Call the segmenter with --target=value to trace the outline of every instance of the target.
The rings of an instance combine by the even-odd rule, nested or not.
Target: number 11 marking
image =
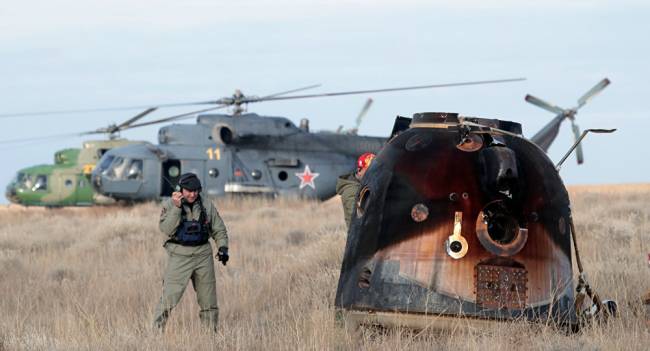
[[[215,149],[209,148],[206,151],[210,160],[220,160],[220,149],[218,148],[213,148]]]

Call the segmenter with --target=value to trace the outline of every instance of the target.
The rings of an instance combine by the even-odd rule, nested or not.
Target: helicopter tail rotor
[[[357,117],[355,121],[355,126],[351,129],[349,133],[355,135],[357,134],[363,119],[369,110],[373,102],[373,98],[368,98],[365,103]]]
[[[599,93],[612,82],[608,78],[604,78],[581,97],[578,100],[578,105],[576,109],[581,107],[585,105],[589,100]]]
[[[561,114],[565,113],[565,110],[557,106],[551,104],[543,100],[531,95],[526,95],[525,100],[530,103],[551,112],[557,114]]]
[[[576,144],[576,156],[578,165],[584,163],[584,156],[582,146],[578,141],[582,134],[580,129],[574,120],[578,110],[583,106],[612,82],[608,78],[604,78],[579,98],[577,107],[569,109],[564,109],[531,95],[526,95],[525,100],[530,103],[551,112],[555,113],[556,117],[546,126],[530,139],[540,146],[546,151],[557,135],[559,130],[560,125],[564,119],[570,119],[572,130]]]
[[[604,78],[578,99],[578,105],[573,109],[569,112],[571,113],[569,117],[571,120],[572,125],[572,129],[574,136],[574,140],[577,142],[581,135],[581,131],[579,127],[575,122],[575,115],[579,109],[583,106],[596,95],[606,88],[611,82],[608,78]],[[584,157],[583,153],[582,144],[578,142],[576,150],[576,160],[579,165],[584,162]]]
[[[581,143],[578,143],[576,149],[576,154],[577,164],[581,165],[584,161],[583,151]],[[581,135],[581,132],[579,127],[575,122],[573,118],[572,121],[572,129],[574,136],[574,142],[576,142],[577,143]]]

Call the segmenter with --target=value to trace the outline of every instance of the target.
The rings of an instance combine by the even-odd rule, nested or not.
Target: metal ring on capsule
[[[512,235],[512,239],[505,242],[500,242],[494,239],[489,233],[488,226],[484,218],[484,211],[481,211],[477,216],[476,225],[476,234],[482,246],[490,252],[496,255],[506,257],[516,255],[525,246],[528,236],[528,229],[520,227],[514,217],[507,215],[502,215],[502,218],[511,222]],[[490,205],[496,204],[493,202],[484,207],[485,211]]]

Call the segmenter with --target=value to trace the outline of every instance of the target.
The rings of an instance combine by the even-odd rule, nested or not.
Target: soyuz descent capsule
[[[348,320],[364,323],[403,324],[418,326],[442,325],[461,316],[474,323],[497,319],[553,320],[563,324],[575,324],[570,225],[570,204],[567,191],[554,165],[541,148],[523,137],[520,124],[501,120],[466,117],[453,113],[419,113],[410,120],[399,116],[392,137],[374,160],[363,179],[347,240],[335,303],[338,308],[344,310]]]

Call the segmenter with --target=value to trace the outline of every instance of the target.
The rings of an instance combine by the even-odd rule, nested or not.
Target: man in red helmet
[[[336,191],[341,197],[344,212],[344,216],[348,229],[354,212],[356,199],[361,185],[360,181],[364,175],[367,169],[370,165],[375,156],[373,153],[368,152],[361,155],[357,160],[357,169],[355,172],[341,176],[338,178],[336,186]]]

